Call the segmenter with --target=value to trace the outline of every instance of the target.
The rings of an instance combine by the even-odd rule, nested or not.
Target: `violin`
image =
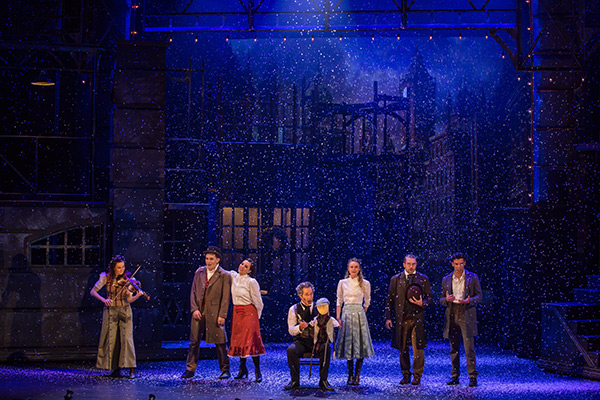
[[[141,289],[141,282],[137,280],[132,277],[129,272],[125,272],[124,274],[117,277],[117,284],[126,288],[134,295],[140,292],[142,296],[144,296],[148,300],[150,300],[150,296]]]

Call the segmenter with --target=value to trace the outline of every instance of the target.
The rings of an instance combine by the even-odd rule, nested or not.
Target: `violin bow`
[[[134,272],[129,278],[129,279],[133,278],[134,275],[140,270],[141,266],[141,264]]]
[[[147,300],[150,300],[150,296],[145,291],[141,290],[141,286],[137,288]],[[132,285],[133,283],[131,281],[134,275],[140,270],[141,266],[141,264],[128,279],[128,283],[129,281]]]
[[[127,280],[128,285],[129,283],[131,278],[140,270],[141,266],[142,265],[138,266],[136,270],[135,270],[133,274],[131,274],[129,278],[126,278]],[[125,289],[127,285],[125,285],[120,289],[119,294]]]

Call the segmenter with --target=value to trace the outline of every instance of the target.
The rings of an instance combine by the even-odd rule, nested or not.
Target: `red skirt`
[[[228,356],[237,357],[257,356],[265,354],[265,350],[260,333],[260,326],[257,311],[254,305],[234,305],[232,321],[231,340],[228,352]]]

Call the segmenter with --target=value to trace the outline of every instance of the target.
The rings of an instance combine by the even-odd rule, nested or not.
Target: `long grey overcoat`
[[[206,289],[207,267],[199,267],[195,274],[190,295],[191,313],[197,310],[205,317],[205,325],[204,340],[208,343],[226,343],[227,338],[224,326],[219,326],[217,321],[218,317],[227,318],[231,288],[231,275],[220,266],[210,280]],[[204,299],[204,308],[201,307]]]
[[[478,332],[476,310],[476,305],[482,301],[482,293],[479,279],[477,275],[466,270],[464,270],[465,276],[465,297],[470,296],[470,302],[465,308],[465,316],[467,333],[467,337],[477,336]],[[447,307],[446,312],[445,325],[443,335],[444,338],[448,338],[449,334],[450,309],[446,300],[446,292],[453,294],[452,283],[452,273],[443,278],[442,283],[442,290],[440,298],[440,302],[442,305]]]

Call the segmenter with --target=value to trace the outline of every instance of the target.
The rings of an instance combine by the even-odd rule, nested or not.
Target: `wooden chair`
[[[312,353],[310,352],[304,352],[300,357],[300,365],[311,365],[311,361],[313,365],[318,366],[319,362],[319,357],[317,356],[311,358]]]
[[[319,357],[317,356],[311,358],[312,353],[310,352],[306,352],[301,355],[300,360],[300,365],[308,365],[309,367],[309,379],[311,378],[312,374],[312,367],[318,368],[319,364]],[[318,370],[317,373],[318,375]]]

